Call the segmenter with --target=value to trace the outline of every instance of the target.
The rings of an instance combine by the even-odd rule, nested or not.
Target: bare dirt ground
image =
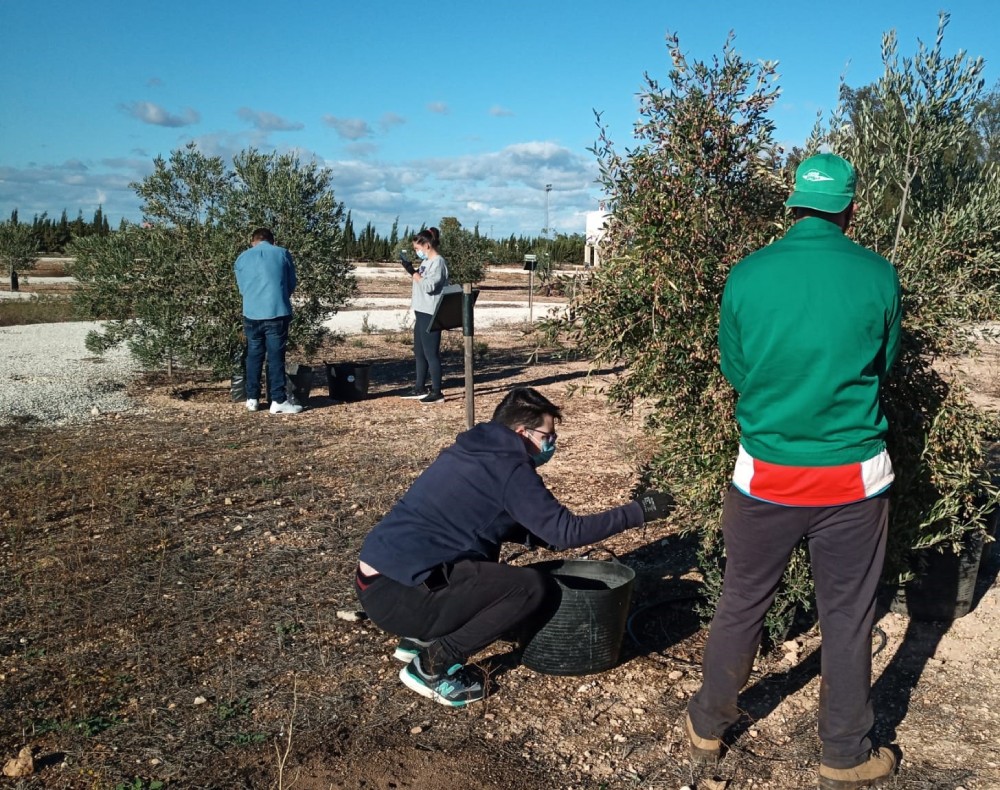
[[[497,686],[485,703],[454,711],[417,697],[400,685],[392,638],[367,623],[337,616],[358,610],[351,577],[362,537],[465,424],[460,336],[446,338],[446,404],[430,408],[395,397],[411,382],[410,337],[400,334],[354,336],[305,362],[371,362],[371,398],[355,403],[333,403],[318,378],[307,412],[290,417],[248,412],[229,402],[227,382],[149,376],[132,387],[148,413],[102,417],[85,426],[61,429],[3,429],[0,462],[0,763],[31,747],[34,773],[5,783],[20,788],[392,788],[519,790],[531,788],[807,788],[815,785],[819,636],[811,629],[762,656],[741,703],[747,715],[714,773],[695,773],[687,759],[681,729],[685,704],[698,685],[703,632],[694,611],[697,583],[692,540],[679,535],[683,517],[614,537],[603,545],[638,572],[630,628],[619,666],[600,674],[572,678],[541,675],[510,659],[510,644],[499,643],[476,658]],[[1000,789],[1000,597],[993,558],[984,565],[974,611],[953,623],[917,623],[890,612],[879,618],[887,640],[874,659],[878,737],[899,745],[904,761],[889,787],[926,790]],[[591,512],[627,501],[650,447],[638,419],[616,414],[599,392],[614,371],[595,371],[518,326],[477,335],[476,415],[485,420],[506,390],[516,384],[535,386],[566,409],[558,454],[541,472],[556,495],[577,512]],[[995,405],[999,356],[990,345],[981,359],[965,367],[985,405]],[[521,564],[559,556],[541,551],[513,560]]]

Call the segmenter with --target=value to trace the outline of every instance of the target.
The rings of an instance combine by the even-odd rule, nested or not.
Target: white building
[[[591,211],[586,213],[586,228],[584,258],[584,266],[589,267],[599,265],[600,261],[599,247],[607,229],[606,223],[611,214],[604,211]]]

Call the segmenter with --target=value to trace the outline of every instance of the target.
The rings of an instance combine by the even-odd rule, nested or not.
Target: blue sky
[[[691,59],[707,59],[720,52],[730,30],[745,58],[778,60],[782,95],[773,112],[779,140],[791,144],[804,142],[819,111],[832,109],[842,73],[853,87],[873,82],[881,72],[881,34],[895,28],[901,56],[915,53],[918,39],[933,42],[939,9],[952,13],[944,48],[985,57],[987,88],[1000,80],[997,6],[986,1],[883,0],[816,5],[788,3],[558,0],[501,3],[304,0],[297,2],[208,0],[56,2],[52,0],[0,0],[4,42],[0,50],[0,219],[18,207],[21,217],[82,209],[87,220],[100,203],[112,221],[140,219],[139,202],[128,184],[150,173],[153,159],[193,140],[206,152],[227,157],[249,146],[313,157],[332,170],[335,193],[353,213],[357,227],[370,219],[384,233],[397,216],[401,225],[433,224],[450,215],[491,235],[538,234],[545,225],[545,184],[551,184],[549,224],[556,232],[584,232],[584,213],[597,208],[596,163],[587,149],[597,139],[593,111],[600,110],[615,142],[629,143],[644,72],[666,83],[669,66],[664,34],[675,31]]]

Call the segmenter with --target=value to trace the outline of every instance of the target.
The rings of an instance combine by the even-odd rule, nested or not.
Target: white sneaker
[[[280,403],[276,402],[272,402],[270,406],[270,414],[295,414],[300,413],[303,409],[302,405],[296,404],[289,400],[287,400]]]
[[[258,399],[246,399],[246,409],[251,412],[256,412],[259,408],[259,403]]]

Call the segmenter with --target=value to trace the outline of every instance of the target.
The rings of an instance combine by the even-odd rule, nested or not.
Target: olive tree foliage
[[[298,280],[289,345],[310,354],[325,334],[321,323],[344,304],[356,287],[349,264],[341,258],[343,206],[334,199],[330,171],[289,154],[263,154],[250,148],[235,157],[230,168],[221,157],[206,155],[191,144],[155,160],[153,173],[133,186],[141,200],[145,220],[141,225],[127,224],[111,236],[79,238],[71,247],[76,260],[71,271],[83,285],[73,296],[83,313],[106,319],[103,330],[90,333],[86,346],[98,354],[124,341],[147,369],[208,366],[221,375],[229,372],[241,344],[242,304],[232,267],[237,256],[249,246],[250,232],[257,226],[271,227],[279,245],[287,247],[294,257]]]
[[[485,267],[490,260],[492,247],[490,240],[480,235],[477,227],[472,231],[462,227],[461,222],[455,217],[442,217],[439,223],[440,240],[439,251],[447,263],[450,284],[476,283],[484,279]],[[409,255],[412,251],[412,236],[399,239],[395,244],[393,255],[403,252]]]
[[[440,224],[441,242],[441,253],[448,264],[450,283],[476,283],[483,279],[486,264],[490,254],[490,246],[488,240],[480,235],[477,226],[473,232],[463,227],[455,217],[443,217]]]
[[[743,61],[728,40],[721,56],[709,62],[688,62],[674,37],[667,38],[672,67],[665,87],[647,75],[632,149],[619,150],[602,127],[595,150],[610,217],[601,251],[603,262],[570,310],[579,345],[598,364],[623,364],[624,372],[609,389],[611,399],[625,409],[637,404],[649,409],[657,450],[642,471],[649,482],[673,488],[681,505],[675,521],[700,535],[700,562],[710,606],[721,592],[721,506],[737,451],[738,430],[734,417],[735,394],[719,373],[717,335],[720,299],[728,272],[740,259],[784,233],[789,219],[782,205],[791,188],[792,164],[775,146],[769,114],[777,95],[775,64]],[[850,93],[825,130],[818,128],[803,155],[827,146],[852,161],[860,174],[853,238],[896,263],[904,288],[904,346],[882,400],[890,422],[889,446],[896,471],[887,577],[904,580],[920,549],[957,543],[966,532],[982,530],[983,514],[996,500],[981,449],[987,420],[973,408],[953,378],[939,375],[940,360],[965,348],[967,321],[995,318],[1000,202],[996,170],[974,138],[981,88],[980,61],[944,57],[941,46],[944,18],[936,44],[900,61],[893,35],[885,37],[885,75],[875,85]],[[807,554],[800,548],[793,556],[766,624],[772,637],[779,636],[813,596]]]
[[[303,163],[291,154],[264,154],[252,149],[235,156],[233,170],[237,187],[232,194],[225,220],[230,231],[245,239],[253,227],[262,226],[273,229],[278,244],[289,249],[294,259],[298,282],[289,341],[309,354],[318,347],[325,333],[322,323],[344,305],[356,291],[356,283],[352,267],[343,255],[344,207],[335,198],[332,186],[332,171],[313,162]]]
[[[19,222],[13,219],[0,223],[0,261],[10,277],[10,283],[12,292],[18,290],[18,274],[33,267],[37,262],[39,246],[37,238],[31,226]]]
[[[983,92],[983,59],[944,53],[944,36],[949,17],[942,13],[933,45],[920,44],[913,58],[900,58],[895,33],[885,34],[882,47],[884,73],[877,82],[857,92],[841,91],[845,98],[826,131],[815,134],[813,147],[823,142],[855,164],[859,177],[853,236],[860,243],[886,256],[897,268],[903,288],[903,334],[900,358],[882,399],[890,425],[889,448],[897,476],[893,491],[887,576],[904,580],[922,548],[958,548],[965,535],[984,531],[986,512],[997,503],[982,439],[994,429],[993,420],[973,406],[956,376],[942,374],[942,362],[969,348],[969,323],[996,319],[1000,312],[1000,167],[990,155],[991,140],[984,133],[983,119],[991,104]]]
[[[702,571],[712,600],[721,584],[720,504],[736,457],[738,434],[734,416],[735,394],[720,372],[717,340],[720,299],[728,272],[743,257],[772,240],[781,230],[782,203],[788,193],[788,182],[768,114],[779,93],[774,62],[751,63],[736,53],[730,36],[721,55],[707,62],[688,60],[674,35],[666,41],[672,66],[665,86],[646,74],[632,148],[622,150],[614,144],[598,115],[599,137],[594,149],[609,216],[601,250],[602,263],[572,305],[574,335],[595,365],[626,365],[626,372],[610,387],[609,397],[624,409],[641,402],[652,409],[649,421],[659,449],[643,472],[650,482],[671,488],[681,506],[674,520],[685,530],[698,530],[702,541]]]

